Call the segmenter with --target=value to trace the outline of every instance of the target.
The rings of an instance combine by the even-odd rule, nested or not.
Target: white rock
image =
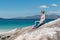
[[[60,26],[59,27],[54,25],[54,24],[58,23],[58,25],[60,25],[59,23],[60,23],[60,18],[54,21],[52,21],[44,25],[44,26],[47,26],[47,27],[41,29],[38,29],[32,32],[28,32],[24,34],[22,34],[19,36],[15,40],[60,40],[58,39],[58,34],[57,33],[60,32],[60,28],[59,28]],[[51,27],[53,25],[54,27]],[[50,24],[50,25],[47,24]],[[48,26],[47,25],[48,25]],[[42,26],[43,27],[43,26]],[[48,27],[49,26],[49,27]],[[51,27],[51,28],[50,28]],[[58,31],[58,32],[57,31]]]

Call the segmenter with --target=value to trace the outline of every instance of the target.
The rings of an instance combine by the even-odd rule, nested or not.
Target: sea
[[[0,19],[0,30],[9,30],[17,28],[22,28],[31,26],[35,24],[35,21],[39,21],[39,19]],[[55,19],[46,19],[46,23],[47,23],[54,20]]]

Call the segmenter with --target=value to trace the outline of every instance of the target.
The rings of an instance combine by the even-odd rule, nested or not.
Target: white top
[[[46,21],[45,20],[45,14],[42,14],[41,17],[40,22]]]

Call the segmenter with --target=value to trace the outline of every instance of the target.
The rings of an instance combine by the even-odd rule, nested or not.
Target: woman
[[[45,11],[43,9],[41,12],[41,18],[39,22],[37,20],[35,23],[34,27],[31,29],[35,29],[39,27],[45,23],[46,16],[45,15]]]

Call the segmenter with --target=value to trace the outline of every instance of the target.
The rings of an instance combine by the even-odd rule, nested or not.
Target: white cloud
[[[47,8],[49,7],[45,5],[41,5],[40,8]]]
[[[59,6],[57,4],[52,4],[51,6],[55,7]]]

